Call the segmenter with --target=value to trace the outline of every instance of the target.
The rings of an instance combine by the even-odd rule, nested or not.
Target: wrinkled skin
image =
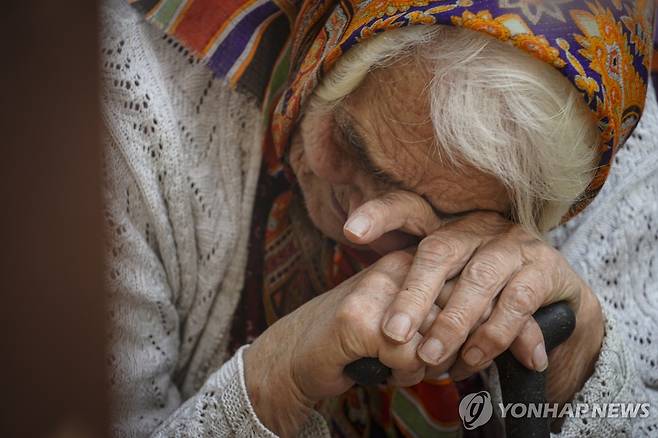
[[[447,371],[459,380],[489,366],[494,358],[509,348],[526,367],[542,371],[549,367],[549,398],[561,402],[569,400],[591,374],[603,337],[603,317],[596,296],[556,250],[509,221],[510,202],[505,187],[493,177],[462,163],[459,167],[439,158],[429,117],[429,106],[422,87],[429,79],[424,70],[399,63],[371,73],[362,86],[340,104],[334,113],[312,111],[305,116],[293,138],[289,159],[301,186],[309,215],[319,230],[336,241],[389,255],[369,269],[306,304],[271,327],[245,352],[247,386],[258,416],[269,428],[286,436],[297,431],[314,402],[343,393],[353,383],[342,374],[343,366],[361,357],[377,357],[394,370],[390,384],[406,386]],[[576,312],[577,324],[575,334],[547,358],[540,330],[531,316],[539,307],[565,299]]]
[[[429,77],[417,69],[405,69],[404,64],[373,72],[361,87],[348,98],[333,115],[320,111],[310,112],[304,119],[292,142],[290,161],[301,186],[311,219],[323,233],[342,243],[349,243],[343,232],[346,216],[363,203],[396,189],[403,189],[419,195],[438,213],[440,221],[452,219],[452,215],[473,211],[491,210],[503,214],[509,211],[510,205],[506,190],[495,178],[469,166],[462,166],[458,169],[449,162],[443,163],[434,142],[433,127],[429,118],[429,103],[424,89],[412,85],[429,82]],[[360,139],[364,150],[360,151],[348,143],[346,131],[353,131]],[[367,153],[375,169],[363,164],[360,158]],[[375,170],[384,171],[388,176],[379,175]],[[345,129],[344,125],[351,125],[351,129]]]

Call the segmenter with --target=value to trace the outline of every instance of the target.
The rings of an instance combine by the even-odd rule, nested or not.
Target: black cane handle
[[[383,383],[390,377],[392,372],[390,368],[381,363],[377,358],[366,357],[357,360],[344,367],[344,372],[347,376],[358,384],[364,386],[370,386]]]
[[[530,370],[517,361],[508,350],[495,360],[499,376],[503,403],[508,404],[520,403],[527,407],[531,404],[537,406],[547,403],[546,394],[546,373]],[[569,338],[575,327],[576,322],[574,312],[565,302],[560,302],[539,310],[534,316],[543,334],[547,353]],[[505,419],[506,434],[508,438],[549,438],[551,418],[514,418],[509,414]]]
[[[546,403],[545,374],[533,371],[526,368],[515,359],[509,351],[504,353],[495,360],[499,373],[502,395],[504,403]],[[575,314],[566,302],[559,302],[537,310],[534,316],[542,332],[547,352],[564,342],[571,334],[575,327]],[[384,383],[391,374],[391,370],[375,358],[363,358],[347,365],[344,370],[345,374],[359,384],[366,386]],[[550,424],[548,420],[531,418],[515,419],[508,417],[506,421],[506,428],[507,436],[512,438],[531,437],[548,437],[550,433]]]
[[[391,369],[383,364],[376,358],[365,357],[367,358],[362,358],[349,364],[344,368],[344,373],[358,384],[364,386],[370,386],[384,383],[391,375]]]

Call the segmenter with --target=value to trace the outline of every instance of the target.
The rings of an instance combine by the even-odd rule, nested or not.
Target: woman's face
[[[362,204],[393,190],[405,190],[413,192],[425,199],[433,208],[438,216],[446,219],[476,210],[490,210],[507,214],[510,208],[510,201],[504,186],[494,177],[467,165],[456,167],[440,157],[440,145],[435,144],[426,87],[430,75],[416,64],[409,61],[397,63],[370,73],[361,86],[332,111],[309,111],[293,136],[290,154],[291,165],[298,179],[311,220],[323,233],[337,241],[348,244],[343,234],[343,227],[349,214]],[[466,124],[468,115],[464,114]]]

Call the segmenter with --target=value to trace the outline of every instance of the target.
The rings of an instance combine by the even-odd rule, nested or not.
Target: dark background
[[[0,90],[0,267],[0,437],[105,437],[108,409],[103,372],[104,330],[102,270],[102,215],[100,174],[101,150],[99,140],[97,18],[98,6],[95,0],[28,0],[2,3]]]

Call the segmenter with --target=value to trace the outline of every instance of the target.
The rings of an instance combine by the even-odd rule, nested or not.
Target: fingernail
[[[485,354],[477,347],[473,347],[464,354],[463,358],[466,363],[471,366],[475,366],[479,364],[482,360]]]
[[[411,320],[409,316],[403,313],[396,313],[388,320],[384,327],[384,330],[387,336],[399,342],[406,342],[409,331],[411,327]]]
[[[369,218],[364,215],[360,214],[351,218],[345,225],[345,229],[354,235],[358,237],[362,237],[366,235],[369,230],[371,226],[371,222]]]
[[[421,347],[418,353],[422,360],[426,362],[434,365],[438,365],[440,361],[443,351],[443,346],[442,342],[437,339],[433,338],[428,338]]]
[[[542,372],[546,370],[548,366],[548,360],[547,355],[545,349],[544,343],[540,343],[535,349],[533,353],[533,359],[532,357],[534,367],[537,371]]]

